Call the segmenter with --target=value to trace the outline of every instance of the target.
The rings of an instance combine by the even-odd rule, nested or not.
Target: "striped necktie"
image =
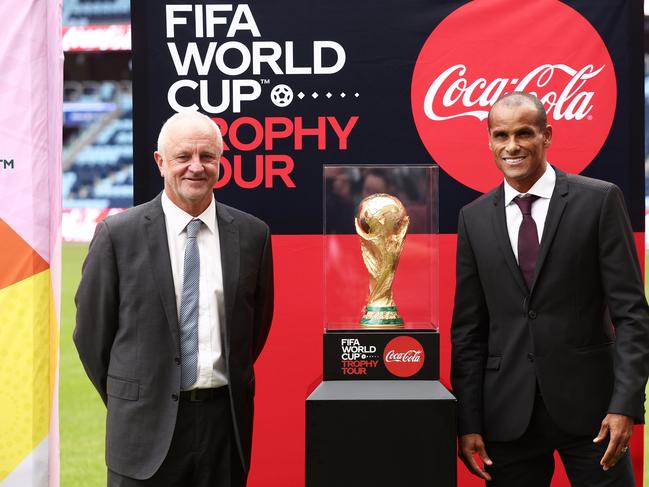
[[[183,284],[180,311],[180,348],[182,361],[181,376],[181,388],[185,390],[194,384],[197,378],[198,358],[198,316],[199,294],[200,260],[197,238],[202,223],[198,218],[189,222],[186,228],[187,236],[184,259],[184,267]]]

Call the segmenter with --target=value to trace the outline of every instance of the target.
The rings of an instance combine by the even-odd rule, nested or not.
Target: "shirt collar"
[[[525,194],[535,195],[541,198],[545,198],[550,199],[554,190],[556,179],[556,172],[548,162],[544,173]],[[518,196],[522,194],[515,189],[505,180],[504,183],[504,194],[505,196],[504,201],[506,207]]]
[[[216,230],[216,208],[215,199],[213,194],[209,206],[199,215],[195,217],[187,213],[170,200],[165,191],[163,191],[161,199],[162,206],[165,217],[166,223],[173,231],[174,235],[179,235],[183,232],[190,221],[195,218],[201,220],[208,229],[214,234]]]

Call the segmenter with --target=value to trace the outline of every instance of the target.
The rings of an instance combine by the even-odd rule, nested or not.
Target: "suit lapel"
[[[566,175],[554,167],[556,174],[556,180],[555,187],[550,202],[539,249],[532,290],[533,289],[544,264],[560,221],[567,203],[568,185]]]
[[[149,210],[144,217],[144,225],[150,258],[155,279],[158,284],[158,289],[170,330],[175,343],[179,347],[179,330],[175,291],[171,266],[165,220],[161,202],[161,193],[149,204]]]
[[[240,256],[239,233],[238,228],[231,214],[224,205],[217,203],[217,222],[219,230],[219,236],[223,282],[225,314],[225,323],[223,329],[225,334],[224,338],[226,358],[229,358],[230,346],[230,340],[234,303],[238,286]]]
[[[524,294],[528,294],[528,289],[513,252],[507,226],[504,204],[504,186],[501,184],[493,196],[493,209],[492,216],[493,226],[500,249],[515,280]]]

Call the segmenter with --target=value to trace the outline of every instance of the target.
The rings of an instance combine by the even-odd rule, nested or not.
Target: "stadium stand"
[[[121,24],[130,22],[130,0],[66,0],[64,3],[63,16],[63,24],[67,26],[99,24]]]
[[[131,206],[133,201],[132,110],[131,81],[127,79],[104,79],[112,75],[125,78],[130,74],[123,56],[106,54],[91,49],[85,52],[66,54],[64,93],[63,207],[68,208],[123,208]],[[67,27],[80,26],[130,24],[130,0],[64,0],[63,5],[63,25]]]
[[[114,109],[98,116],[93,122],[83,126],[80,131],[66,140],[64,145],[63,204],[64,208],[124,208],[132,206],[133,197],[132,114],[132,101],[129,82],[98,82],[68,82],[65,96],[72,106],[86,107],[101,103],[114,102]]]

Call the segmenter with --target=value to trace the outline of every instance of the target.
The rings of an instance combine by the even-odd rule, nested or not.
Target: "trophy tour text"
[[[354,338],[343,338],[341,341],[341,369],[344,375],[367,375],[368,368],[376,368],[380,361],[372,359],[376,356],[377,347],[373,345],[362,345],[358,339]]]
[[[292,175],[295,165],[292,155],[274,153],[274,145],[282,145],[284,152],[302,151],[305,146],[322,150],[333,147],[346,151],[350,134],[358,121],[359,116],[351,116],[341,120],[334,116],[288,117],[263,117],[237,116],[245,105],[260,100],[264,91],[264,84],[271,85],[271,80],[260,76],[271,76],[275,79],[280,76],[302,75],[300,79],[304,84],[304,75],[314,76],[329,75],[339,72],[345,66],[346,54],[342,45],[332,40],[313,40],[309,46],[297,45],[291,39],[280,42],[263,40],[258,24],[248,4],[178,4],[166,5],[165,22],[168,53],[178,78],[172,82],[167,91],[167,102],[174,111],[200,110],[213,117],[224,137],[224,153],[217,188],[230,184],[246,189],[280,186],[291,188],[296,186]],[[225,113],[230,113],[235,116],[230,120]]]

